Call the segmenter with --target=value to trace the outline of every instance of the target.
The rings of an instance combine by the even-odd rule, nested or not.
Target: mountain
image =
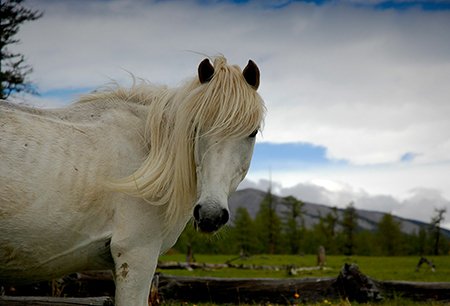
[[[254,189],[245,189],[237,191],[231,195],[229,202],[229,206],[231,214],[231,221],[236,214],[236,210],[240,207],[243,207],[247,209],[251,217],[254,219],[259,210],[260,205],[266,195],[266,192]],[[325,205],[306,202],[301,201],[304,203],[302,210],[306,228],[310,228],[319,222],[320,217],[325,217],[328,213],[332,213],[333,208]],[[362,229],[371,231],[375,231],[379,222],[386,213],[359,209],[356,209],[358,220],[358,226]],[[424,222],[393,216],[394,220],[400,223],[402,232],[410,234],[417,232],[422,228],[428,230],[430,225]],[[273,195],[273,201],[275,204],[277,214],[281,216],[289,209],[283,203],[283,198]],[[337,211],[339,220],[342,220],[344,209],[338,207]],[[442,229],[442,233],[448,238],[450,238],[450,230]]]

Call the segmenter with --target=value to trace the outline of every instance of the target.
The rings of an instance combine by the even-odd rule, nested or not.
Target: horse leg
[[[114,256],[115,266],[115,282],[116,286],[115,303],[116,306],[136,305],[137,306],[148,306],[148,299],[150,292],[150,288],[152,280],[157,264],[159,253],[159,251],[152,248],[143,247],[139,247],[129,250],[116,251],[118,250],[114,247],[116,255]]]
[[[110,246],[111,252],[114,262],[114,270],[116,287],[115,306],[147,306],[151,283],[156,267],[162,244],[161,231],[162,225],[156,208],[143,201],[128,198],[127,201],[116,206],[114,218],[114,227]]]

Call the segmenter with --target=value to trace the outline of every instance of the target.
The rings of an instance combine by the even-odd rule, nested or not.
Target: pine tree
[[[343,251],[345,255],[350,256],[354,254],[355,248],[355,235],[357,227],[357,216],[355,207],[352,201],[346,208],[343,215],[343,219],[341,223],[342,228],[342,232],[344,236],[344,243],[343,247],[344,247]]]
[[[31,83],[27,81],[27,75],[33,71],[30,65],[26,64],[24,55],[12,52],[8,49],[8,45],[16,44],[20,41],[15,37],[19,30],[20,25],[25,22],[35,20],[41,17],[43,13],[26,8],[22,4],[23,0],[2,0],[0,9],[1,13],[1,26],[0,43],[1,61],[0,84],[0,99],[7,99],[12,93],[23,92],[36,93]]]
[[[260,251],[265,253],[272,254],[276,253],[279,249],[281,245],[281,223],[280,219],[276,213],[275,204],[270,190],[269,190],[262,202],[259,210],[255,219],[255,227],[257,231],[257,236],[259,239]]]
[[[300,250],[300,244],[304,230],[304,226],[303,213],[302,208],[304,203],[291,196],[283,198],[283,204],[288,208],[284,215],[285,225],[285,235],[289,250],[291,254],[298,254]]]
[[[182,233],[177,241],[176,245],[174,247],[179,251],[186,254],[186,261],[192,260],[194,257],[194,252],[199,252],[199,249],[197,247],[197,242],[199,239],[199,234],[196,230],[192,219],[186,226]]]
[[[422,256],[426,254],[427,254],[427,232],[425,228],[421,227],[417,235],[417,250],[418,254],[416,254]]]
[[[331,212],[330,212],[324,217],[320,217],[318,225],[321,232],[324,238],[324,245],[326,250],[328,254],[332,254],[336,253],[336,231],[338,223],[338,216],[337,207],[333,207]]]
[[[239,252],[246,256],[254,252],[256,247],[256,240],[254,227],[254,223],[249,214],[247,209],[243,207],[239,207],[236,211],[236,215],[234,223],[233,232],[234,244],[238,246]]]
[[[394,220],[392,214],[388,213],[383,216],[378,225],[377,234],[377,238],[378,244],[381,249],[383,255],[393,256],[394,255],[399,255],[401,248],[401,239],[402,235],[400,223]]]

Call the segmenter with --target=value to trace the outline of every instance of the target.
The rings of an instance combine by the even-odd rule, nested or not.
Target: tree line
[[[272,193],[268,192],[262,202],[254,220],[245,207],[241,207],[237,209],[233,224],[228,226],[214,235],[208,235],[197,232],[193,223],[188,224],[174,248],[181,253],[222,254],[239,254],[243,255],[262,254],[317,254],[318,247],[323,246],[328,254],[343,255],[393,256],[404,255],[436,255],[449,254],[450,248],[450,240],[441,234],[440,225],[444,219],[445,209],[436,210],[428,228],[423,227],[418,231],[410,234],[402,232],[401,225],[390,213],[386,213],[379,222],[376,230],[372,231],[362,229],[357,223],[358,215],[353,203],[348,204],[340,218],[336,206],[330,213],[319,217],[319,221],[312,227],[306,228],[303,218],[303,203],[292,196],[283,198],[282,204],[275,204]],[[285,205],[284,214],[276,214],[276,205]]]

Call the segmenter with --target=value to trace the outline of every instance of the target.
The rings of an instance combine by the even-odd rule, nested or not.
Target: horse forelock
[[[150,149],[147,157],[139,169],[128,177],[117,180],[112,185],[117,190],[143,198],[153,205],[167,205],[166,214],[168,226],[178,221],[190,211],[197,197],[197,188],[196,167],[194,157],[194,144],[196,137],[201,137],[207,135],[214,135],[222,139],[248,136],[255,130],[260,128],[264,118],[265,108],[262,100],[255,90],[247,84],[239,67],[227,65],[225,57],[217,57],[214,61],[214,77],[207,83],[201,84],[197,77],[178,88],[171,89],[163,88],[149,90],[142,86],[134,87],[135,93],[130,92],[124,96],[139,97],[139,101],[152,101],[148,104],[149,112],[146,127],[145,139]]]

